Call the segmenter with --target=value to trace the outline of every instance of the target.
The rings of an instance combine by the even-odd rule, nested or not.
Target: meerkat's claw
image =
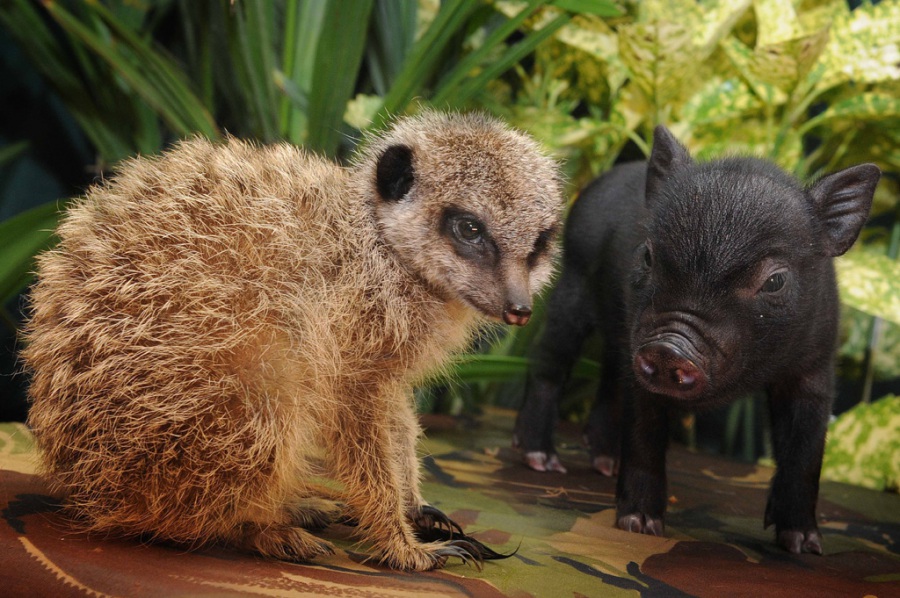
[[[422,530],[438,529],[442,531],[446,530],[449,537],[448,539],[452,539],[455,531],[459,536],[466,537],[460,525],[451,519],[440,510],[430,505],[425,504],[415,510],[411,518],[413,523],[417,529]]]
[[[458,557],[464,564],[473,566],[480,572],[483,568],[483,562],[484,560],[478,547],[467,540],[453,540],[443,547],[437,550],[436,554],[444,558],[451,557]]]

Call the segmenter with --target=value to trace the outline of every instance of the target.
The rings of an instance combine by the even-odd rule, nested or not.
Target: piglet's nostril
[[[640,370],[645,375],[649,378],[651,378],[655,376],[657,372],[657,367],[650,361],[642,355],[639,354],[637,357],[637,363]]]
[[[529,320],[532,313],[530,306],[519,304],[510,303],[506,305],[503,315],[503,319],[507,324],[512,325],[524,326]]]
[[[673,376],[673,381],[678,385],[682,387],[689,388],[694,385],[698,377],[696,370],[689,368],[679,368],[674,371]]]

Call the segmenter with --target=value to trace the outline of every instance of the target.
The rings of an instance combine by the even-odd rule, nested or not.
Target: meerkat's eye
[[[476,219],[467,217],[461,217],[454,222],[453,230],[457,237],[469,243],[477,243],[483,240],[484,232],[484,225]]]

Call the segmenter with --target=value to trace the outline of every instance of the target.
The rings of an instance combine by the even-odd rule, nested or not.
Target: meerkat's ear
[[[378,160],[376,170],[376,187],[379,194],[385,201],[395,201],[404,197],[409,191],[415,179],[415,174],[412,162],[412,149],[405,145],[392,145],[387,148]]]

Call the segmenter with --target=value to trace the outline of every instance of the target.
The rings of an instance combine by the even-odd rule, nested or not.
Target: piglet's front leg
[[[827,425],[831,403],[831,373],[826,371],[813,376],[774,385],[769,390],[769,404],[772,422],[772,438],[777,466],[766,508],[764,523],[766,528],[774,523],[777,543],[794,554],[805,552],[822,554],[822,545],[815,514]]]
[[[631,405],[626,405],[620,471],[617,487],[617,526],[623,530],[657,536],[663,536],[667,486],[666,469],[666,453],[668,442],[668,412],[659,398],[639,389]]]

